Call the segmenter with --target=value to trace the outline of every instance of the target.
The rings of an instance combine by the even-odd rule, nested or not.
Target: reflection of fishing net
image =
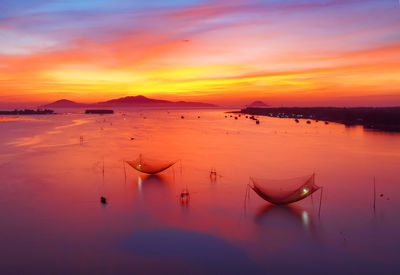
[[[262,179],[250,178],[251,184],[249,185],[260,197],[269,202],[277,205],[288,204],[301,200],[307,197],[316,191],[321,188],[315,184],[315,175],[311,175],[289,179],[276,180],[266,179]]]
[[[146,158],[141,155],[139,155],[139,156],[136,160],[130,161],[126,161],[130,166],[139,171],[144,173],[151,174],[155,174],[163,171],[167,169],[176,163],[176,161],[163,161]]]

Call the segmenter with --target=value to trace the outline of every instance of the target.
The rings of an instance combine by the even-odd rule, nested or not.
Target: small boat
[[[107,204],[107,201],[105,197],[101,196],[100,199],[101,204]]]

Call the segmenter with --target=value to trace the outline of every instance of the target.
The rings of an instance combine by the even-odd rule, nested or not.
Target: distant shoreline
[[[400,107],[351,107],[347,108],[333,107],[286,107],[264,108],[253,108],[246,108],[234,113],[239,113],[251,115],[258,115],[282,118],[304,119],[311,120],[318,120],[343,124],[347,126],[353,126],[360,125],[367,129],[391,132],[400,132]]]
[[[85,114],[114,114],[114,110],[104,109],[87,109],[85,112]]]
[[[45,115],[54,114],[54,111],[49,109],[36,109],[38,110],[27,109],[19,110],[15,109],[17,110],[7,111],[1,111],[0,109],[0,115]]]

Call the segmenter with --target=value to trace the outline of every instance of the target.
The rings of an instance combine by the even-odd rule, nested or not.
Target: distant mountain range
[[[129,96],[121,98],[109,100],[110,101],[101,102],[90,104],[79,103],[65,99],[58,100],[52,103],[40,106],[39,108],[45,108],[49,109],[54,108],[84,108],[123,107],[180,107],[203,108],[209,108],[218,107],[217,105],[199,102],[193,102],[179,101],[175,102],[173,101],[153,99],[140,95],[136,96]]]
[[[61,99],[52,103],[40,106],[39,108],[83,108],[88,107],[92,104],[87,104],[79,103],[65,99]]]

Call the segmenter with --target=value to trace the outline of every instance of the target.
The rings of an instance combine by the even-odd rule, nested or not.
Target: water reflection
[[[261,274],[266,272],[250,259],[247,253],[242,248],[215,236],[205,233],[196,231],[174,228],[162,228],[160,229],[138,231],[131,235],[124,238],[121,242],[121,249],[144,258],[157,259],[157,264],[153,265],[154,269],[151,273],[157,273],[164,272],[165,268],[172,273],[220,274],[221,273],[232,274],[234,273],[239,274],[254,273]],[[179,259],[177,262],[173,259]],[[229,264],[226,260],[229,259]]]
[[[170,193],[170,191],[168,187],[169,184],[167,178],[163,176],[159,175],[147,175],[145,176],[139,175],[137,179],[137,195],[140,197],[146,197],[146,199],[152,200],[152,198],[159,199],[164,199],[165,196]]]
[[[3,222],[0,231],[1,235],[8,237],[2,242],[0,266],[9,265],[8,272],[21,267],[21,273],[60,273],[61,267],[68,273],[101,273],[104,269],[119,274],[134,270],[137,274],[148,274],[159,266],[166,273],[173,273],[175,267],[185,266],[177,271],[194,272],[203,267],[196,260],[223,262],[226,269],[219,273],[257,273],[236,265],[244,255],[239,253],[237,246],[268,270],[270,274],[295,273],[341,273],[344,269],[359,275],[366,270],[379,274],[378,266],[398,267],[396,235],[400,227],[398,216],[399,202],[398,167],[400,152],[400,144],[394,136],[367,131],[345,130],[343,126],[333,124],[304,132],[306,126],[282,119],[265,118],[261,126],[225,120],[220,111],[214,111],[200,120],[176,120],[176,113],[167,118],[155,112],[148,115],[152,120],[139,119],[136,113],[130,113],[126,121],[114,119],[112,127],[92,121],[80,126],[59,129],[62,133],[55,135],[46,134],[44,140],[28,147],[7,145],[20,138],[40,136],[60,125],[68,125],[77,117],[84,119],[85,115],[52,116],[41,122],[0,123],[0,182],[0,207],[7,210],[0,213]],[[311,170],[318,172],[319,179],[329,191],[329,203],[325,209],[325,195],[322,210],[323,225],[318,220],[319,193],[314,198],[314,211],[310,201],[303,201],[289,207],[264,206],[258,210],[261,199],[254,197],[254,204],[248,205],[246,218],[240,219],[239,214],[242,209],[244,185],[250,175],[277,177],[286,174],[291,177]],[[132,169],[127,170],[127,184],[123,184],[122,160],[136,154],[140,151],[166,158],[177,155],[185,163],[184,172],[179,165],[161,175],[144,175]],[[377,176],[377,221],[371,221],[372,176]],[[125,240],[135,252],[119,252],[109,247],[126,234],[132,242]],[[187,184],[191,197],[189,208],[180,204],[178,196]],[[97,194],[97,188],[111,200],[105,209],[101,209]],[[217,167],[217,184],[209,184],[210,165]],[[102,157],[106,160],[105,184],[101,183]],[[163,228],[181,228],[184,232],[165,232]],[[85,146],[79,146],[79,136],[84,136]],[[82,272],[82,258],[88,263]],[[203,272],[218,273],[211,267]],[[85,204],[73,202],[90,201],[92,197],[94,202]],[[99,134],[99,126],[104,126],[103,135]],[[379,259],[379,265],[369,259]],[[346,240],[346,248],[340,245]],[[164,244],[171,239],[172,245]],[[78,146],[63,146],[74,143]]]
[[[133,202],[135,215],[136,219],[142,221],[139,223],[143,225],[148,224],[152,225],[160,223],[168,223],[168,218],[170,218],[171,212],[171,206],[175,203],[171,189],[170,183],[166,177],[159,175],[146,175],[148,176],[138,175],[133,185],[134,189],[132,190],[135,195]]]
[[[141,192],[142,190],[142,179],[139,175],[138,177],[138,191]]]
[[[273,227],[278,227],[284,230],[303,232],[306,232],[315,235],[317,232],[317,227],[313,221],[312,214],[311,216],[310,212],[296,205],[288,205],[284,206],[272,205],[267,205],[262,207],[258,210],[256,214],[255,219],[256,224],[264,226]]]
[[[139,189],[153,186],[162,186],[164,187],[167,183],[168,185],[167,179],[165,176],[161,175],[148,175],[144,176],[138,176],[138,187]],[[139,187],[140,184],[140,188]]]

